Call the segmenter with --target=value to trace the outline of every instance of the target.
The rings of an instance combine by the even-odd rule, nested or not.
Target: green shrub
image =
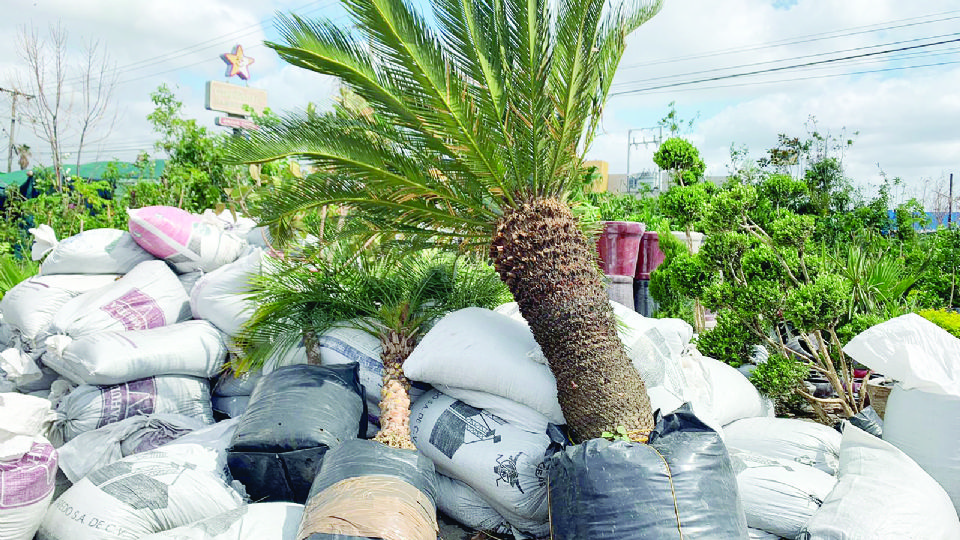
[[[0,299],[4,296],[6,292],[22,281],[36,274],[38,270],[38,264],[34,262],[17,260],[12,254],[2,254],[0,257]]]
[[[752,346],[760,343],[759,338],[751,333],[745,325],[728,310],[722,310],[717,315],[717,323],[715,327],[699,335],[696,348],[703,354],[721,361],[737,368],[747,362],[752,352]]]
[[[921,316],[937,325],[956,337],[960,338],[960,313],[941,309],[939,310],[922,310],[916,313]]]
[[[769,357],[767,361],[757,366],[750,375],[750,380],[760,393],[773,400],[778,414],[798,409],[804,402],[803,398],[794,392],[799,388],[802,388],[803,382],[807,375],[809,369],[803,363],[775,353]]]

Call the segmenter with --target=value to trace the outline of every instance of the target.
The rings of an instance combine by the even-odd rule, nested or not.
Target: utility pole
[[[948,207],[947,226],[948,230],[951,227],[953,202],[953,173],[950,173],[949,181],[948,196]]]
[[[16,125],[17,113],[16,113],[18,97],[23,97],[27,100],[34,98],[34,96],[20,92],[16,90],[12,90],[0,87],[0,92],[3,92],[11,94],[11,115],[9,135],[8,156],[7,174],[12,171],[12,161],[14,149],[14,133]]]
[[[631,149],[635,146],[643,145],[645,148],[648,144],[653,143],[657,149],[662,141],[662,126],[655,126],[653,127],[632,129],[628,130],[627,159],[627,170],[626,174],[627,184],[627,190],[630,191],[630,161]],[[655,188],[659,191],[661,188],[660,172],[658,167],[658,176],[657,180],[658,184]],[[633,132],[639,132],[641,136],[640,140],[633,141]],[[647,138],[647,134],[650,134],[650,139]]]

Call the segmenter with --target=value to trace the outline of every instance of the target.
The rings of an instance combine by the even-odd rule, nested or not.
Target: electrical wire
[[[844,57],[815,61],[792,65],[718,76],[694,80],[671,83],[655,86],[609,93],[609,97],[642,93],[650,91],[728,79],[744,77],[788,70],[804,67],[834,63],[846,60],[875,56],[951,43],[960,42],[960,38],[949,39],[920,45],[916,45],[881,51],[877,51]]]

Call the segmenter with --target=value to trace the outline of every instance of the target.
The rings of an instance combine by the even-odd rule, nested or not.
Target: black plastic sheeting
[[[259,502],[285,501],[303,504],[327,451],[366,432],[366,408],[363,389],[359,382],[359,363],[330,366],[298,365],[282,367],[261,378],[251,395],[248,407],[241,417],[227,455],[228,465],[234,478],[244,484],[252,500]]]
[[[660,418],[648,445],[595,439],[557,453],[548,458],[551,526],[553,540],[727,540],[748,538],[746,521],[731,460],[721,437],[695,416],[687,404],[673,413]]]
[[[855,415],[847,419],[851,424],[879,438],[882,438],[883,426],[883,421],[872,406],[868,406]],[[843,426],[843,420],[834,425],[835,429],[842,432]]]
[[[437,489],[435,468],[433,462],[424,456],[419,451],[395,449],[374,441],[358,439],[346,442],[328,453],[321,468],[310,490],[308,499],[337,483],[350,478],[375,475],[395,477],[400,479],[416,488],[427,496],[435,509]],[[380,538],[360,537],[340,534],[314,533],[305,540],[381,540]]]

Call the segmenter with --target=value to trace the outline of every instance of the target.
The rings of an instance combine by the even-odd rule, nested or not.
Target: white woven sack
[[[368,437],[374,437],[379,429],[381,391],[384,370],[381,355],[381,345],[379,339],[368,332],[343,324],[334,327],[321,334],[317,340],[322,365],[336,365],[356,362],[360,365],[359,379],[364,388],[367,407]],[[415,385],[410,388],[410,400],[415,402],[425,391],[422,385]]]
[[[243,253],[246,243],[242,238],[221,229],[216,225],[206,222],[199,217],[177,208],[164,206],[153,206],[134,210],[128,208],[129,222],[129,229],[135,241],[148,252],[170,263],[179,274],[200,270],[209,272],[235,260]]]
[[[892,445],[847,423],[843,429],[838,483],[798,536],[797,540],[952,540],[960,538],[960,521],[948,495],[939,484],[908,456]]]
[[[721,425],[726,425],[739,419],[766,416],[767,410],[763,400],[755,386],[735,368],[718,360],[700,355],[697,359],[706,373],[707,381],[711,387],[712,400],[709,412],[712,417],[717,419]],[[699,354],[694,350],[694,356]]]
[[[246,296],[249,292],[251,279],[261,273],[262,250],[257,249],[233,262],[224,265],[206,274],[197,281],[190,292],[190,306],[194,318],[208,320],[227,335],[234,336],[238,334],[243,324],[250,319],[255,309],[254,302]]]
[[[524,405],[502,397],[479,391],[439,385],[434,388],[446,395],[487,413],[498,417],[508,422],[513,426],[535,433],[545,433],[548,427],[549,421],[544,415],[533,409]]]
[[[44,362],[65,377],[79,384],[111,385],[158,375],[185,375],[203,378],[212,378],[220,371],[227,354],[226,344],[220,331],[207,321],[188,321],[147,330],[97,333],[71,340],[68,336],[52,336],[47,339],[47,353],[44,357]]]
[[[221,230],[228,231],[243,237],[257,226],[256,221],[241,214],[233,212],[229,209],[225,209],[218,214],[212,209],[207,209],[199,216],[202,220],[208,223],[214,224]]]
[[[188,416],[171,414],[136,415],[98,429],[80,434],[59,448],[60,459],[58,465],[70,482],[75,483],[92,471],[115,462],[130,455],[153,450],[192,431],[205,427],[204,423]]]
[[[785,538],[795,538],[833,489],[837,482],[835,477],[816,468],[794,462],[775,459],[739,451],[730,451],[731,459],[737,478],[738,490],[743,503],[748,525]]]
[[[164,262],[155,260],[141,263],[126,275],[104,287],[79,295],[65,303],[54,317],[50,327],[50,334],[62,334],[75,339],[83,336],[102,332],[140,330],[160,327],[190,319],[187,295],[176,276]]]
[[[201,271],[196,271],[180,274],[177,275],[188,296],[192,293],[193,288],[199,280],[203,277],[204,273]]]
[[[116,280],[118,276],[106,275],[56,275],[52,276],[35,276],[21,282],[8,291],[0,301],[0,309],[5,324],[9,324],[27,343],[34,344],[46,336],[54,317],[69,300],[83,293],[109,285]]]
[[[547,472],[543,460],[544,454],[551,442],[546,433],[534,434],[511,425],[503,420],[458,401],[435,390],[431,390],[415,402],[411,409],[411,434],[416,448],[434,463],[438,472],[461,481],[474,489],[515,528],[536,537],[546,536],[548,532]]]
[[[485,531],[500,535],[510,535],[513,531],[509,523],[472,488],[460,481],[437,473],[436,478],[437,489],[436,500],[438,509],[467,528],[472,530]]]
[[[14,460],[26,453],[36,444],[37,437],[45,435],[52,423],[56,418],[56,414],[51,408],[51,403],[45,399],[14,392],[0,393],[0,462]]]
[[[37,536],[38,540],[121,540],[138,539],[150,534],[164,531],[229,511],[240,506],[243,499],[219,477],[215,452],[193,445],[182,445],[134,455],[94,471],[68,489],[47,511]]]
[[[57,470],[57,452],[50,443],[41,437],[36,437],[27,452],[16,458],[0,462],[0,537],[4,540],[32,540],[54,495],[55,481]]]
[[[466,308],[446,315],[430,329],[404,363],[404,372],[410,380],[481,391],[500,396],[526,405],[546,416],[552,423],[566,424],[557,399],[556,379],[542,358],[542,353],[526,324],[494,311],[480,308]]]
[[[839,461],[841,434],[834,429],[818,423],[796,419],[760,417],[742,419],[724,426],[725,441],[728,448],[772,458],[795,462],[814,467],[832,475],[836,474]]]
[[[271,502],[245,505],[216,516],[211,517],[189,525],[144,537],[139,540],[295,540],[303,512],[303,505],[286,502]]]
[[[677,319],[659,319],[647,318],[619,303],[611,301],[611,306],[617,319],[617,333],[625,347],[628,356],[648,386],[663,386],[680,395],[687,384],[679,361],[681,353],[692,337],[692,327],[684,321]],[[510,302],[497,307],[495,311],[527,325],[520,312],[517,302]],[[536,358],[545,362],[538,345]]]
[[[137,380],[118,385],[102,387],[87,385],[78,386],[63,398],[57,406],[58,417],[57,428],[62,433],[64,441],[68,441],[81,433],[94,430],[132,416],[162,413],[179,414],[193,417],[205,424],[213,424],[208,380],[183,376],[161,376]]]
[[[67,238],[57,243],[42,262],[39,273],[43,275],[60,274],[125,274],[143,261],[154,260],[153,256],[138,245],[127,231],[107,228],[88,230]]]

